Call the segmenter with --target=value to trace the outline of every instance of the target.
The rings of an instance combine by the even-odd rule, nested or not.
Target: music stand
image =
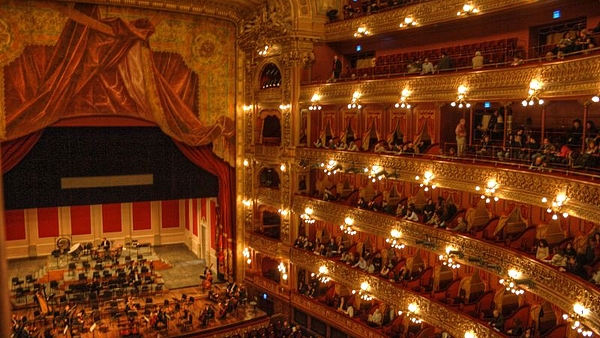
[[[92,324],[89,330],[91,333],[92,331],[92,337],[94,338],[95,336],[95,331],[97,324],[95,323]]]

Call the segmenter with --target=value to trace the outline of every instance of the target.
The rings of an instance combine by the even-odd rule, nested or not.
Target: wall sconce
[[[312,97],[311,100],[311,104],[308,109],[318,111],[316,110],[321,110],[322,108],[319,103],[320,97],[321,96],[315,93]]]
[[[326,266],[325,265],[321,265],[323,266],[320,266],[318,272],[316,273],[311,273],[311,277],[315,279],[320,280],[318,281],[325,284],[327,283],[331,280],[330,277],[326,276],[328,274],[328,270]]]
[[[404,244],[400,242],[400,238],[402,235],[401,231],[400,231],[396,229],[392,229],[390,232],[390,237],[386,239],[386,243],[390,244],[391,247],[397,249],[402,249],[406,246]]]
[[[457,16],[464,16],[466,15],[479,13],[479,9],[475,7],[472,3],[467,3],[465,4],[464,4],[461,10],[457,12]]]
[[[268,53],[269,47],[268,45],[264,45],[264,47],[258,49],[257,52],[259,56],[266,56]]]
[[[250,207],[252,204],[252,200],[250,199],[243,199],[242,202],[243,205],[247,207]]]
[[[468,90],[467,86],[461,85],[458,88],[458,93],[457,100],[456,100],[450,104],[452,107],[465,108],[470,108],[471,104],[466,101],[466,94]]]
[[[367,281],[363,281],[360,286],[360,290],[352,290],[352,294],[358,294],[362,300],[369,301],[371,301],[373,297],[368,294],[367,292],[370,287],[369,283]]]
[[[351,236],[355,235],[358,232],[352,228],[353,222],[354,224],[354,219],[349,216],[344,219],[344,224],[340,225],[340,229],[345,233]]]
[[[374,184],[377,180],[381,180],[384,178],[388,177],[389,174],[381,166],[377,165],[373,165],[370,170],[368,167],[364,169],[364,173],[368,173],[368,177]]]
[[[414,27],[418,25],[418,23],[411,14],[410,16],[405,17],[402,23],[399,24],[400,29],[401,28],[405,28]]]
[[[291,106],[288,102],[288,104],[282,104],[278,107],[282,110],[287,110],[291,108]]]
[[[316,221],[312,218],[313,210],[310,206],[307,206],[304,211],[304,213],[300,215],[300,217],[304,222],[308,224],[312,224]]]
[[[591,337],[593,334],[593,332],[583,324],[581,322],[581,317],[586,317],[589,313],[589,309],[585,308],[582,304],[576,302],[573,306],[573,314],[563,314],[563,319],[568,322],[572,323],[571,329],[575,330],[580,334],[585,337]]]
[[[327,175],[335,174],[343,169],[342,167],[337,161],[333,160],[329,160],[327,164],[321,163],[321,167],[323,168],[324,173],[327,173]]]
[[[600,94],[595,94],[597,95],[594,95],[591,99],[592,102],[596,103],[600,102]]]
[[[243,166],[245,167],[249,167],[250,163],[251,162],[247,159],[244,159],[243,162]]]
[[[518,295],[524,294],[524,290],[519,287],[519,285],[526,284],[531,288],[534,284],[528,279],[521,279],[521,273],[516,270],[512,269],[508,271],[508,277],[505,279],[500,279],[499,282],[501,284],[507,289],[505,290]]]
[[[283,162],[280,166],[280,170],[283,172],[287,171],[286,170],[286,166]]]
[[[473,331],[471,330],[467,331],[466,331],[464,335],[464,338],[477,338],[477,337]]]
[[[456,269],[460,268],[460,264],[454,260],[454,257],[457,256],[460,258],[463,258],[463,253],[451,247],[447,247],[446,249],[446,253],[441,255],[439,255],[439,259],[442,263],[443,265],[447,266],[452,269]]]
[[[425,192],[429,191],[430,186],[432,190],[436,188],[436,186],[432,181],[434,177],[433,173],[430,171],[426,171],[423,176],[422,181],[419,186],[424,188]],[[417,181],[421,180],[421,177],[417,175],[415,178]]]
[[[355,91],[352,96],[351,102],[347,105],[348,109],[361,109],[362,107],[362,106],[359,101],[360,101],[361,93],[357,91]]]
[[[244,104],[243,109],[245,112],[249,111],[253,109],[253,105],[245,105]]]
[[[558,215],[561,214],[565,218],[566,218],[570,215],[566,212],[562,212],[562,208],[567,201],[568,199],[565,194],[561,193],[556,196],[547,209],[547,212],[553,214],[552,217],[553,221],[558,219]],[[542,203],[547,203],[548,201],[546,197],[542,198]]]
[[[282,262],[280,262],[278,266],[278,270],[280,273],[283,280],[286,281],[288,278],[286,265]]]
[[[544,100],[539,98],[538,96],[541,91],[542,84],[537,80],[536,79],[532,79],[529,85],[528,95],[527,99],[523,100],[521,104],[525,107],[528,106],[532,106],[536,104],[536,102],[539,106],[544,104]]]
[[[498,189],[498,184],[495,180],[491,179],[486,184],[484,191],[481,195],[481,199],[485,199],[485,203],[490,203],[493,199],[496,203],[499,199],[495,194],[497,187]],[[477,191],[481,191],[482,187],[476,186],[475,190]]]
[[[287,209],[278,209],[278,213],[284,217],[287,217],[289,214],[289,210]]]
[[[401,95],[399,102],[397,102],[394,106],[396,107],[394,108],[410,109],[411,107],[410,102],[409,104],[407,100],[410,93],[411,92],[407,89],[403,89]]]
[[[419,310],[419,308],[417,304],[415,303],[410,303],[408,306],[408,308],[407,315],[410,321],[416,324],[420,324],[422,321],[421,319],[416,316],[416,315]]]
[[[243,250],[242,254],[245,259],[247,264],[250,265],[252,261],[250,257],[250,252],[248,247],[245,247]]]
[[[356,32],[354,33],[354,37],[358,38],[366,36],[370,34],[370,32],[367,28],[366,26],[362,25],[358,27]]]

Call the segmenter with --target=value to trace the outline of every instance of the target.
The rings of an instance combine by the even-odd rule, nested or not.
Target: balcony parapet
[[[350,267],[344,264],[338,264],[323,257],[301,249],[291,248],[291,261],[296,265],[311,271],[318,271],[320,266],[325,265],[328,269],[328,274],[334,281],[351,289],[358,289],[361,283],[369,282],[369,292],[373,297],[393,306],[397,309],[405,309],[409,303],[416,303],[419,308],[418,316],[424,321],[447,332],[456,337],[462,337],[466,331],[472,330],[479,337],[503,337],[499,333],[482,323],[474,321],[473,318],[464,313],[459,313],[426,297],[407,290],[399,288],[387,281]]]
[[[317,219],[342,224],[346,216],[351,215],[354,219],[353,228],[358,231],[388,238],[391,229],[396,228],[402,232],[402,240],[406,244],[439,254],[443,252],[447,246],[456,248],[464,253],[465,257],[460,262],[467,265],[472,265],[495,274],[505,272],[510,269],[515,269],[525,274],[533,283],[533,287],[523,287],[529,291],[540,296],[567,311],[571,310],[575,302],[579,301],[590,310],[590,314],[584,320],[589,327],[596,332],[600,332],[600,291],[593,288],[586,282],[566,273],[559,272],[556,268],[531,258],[522,256],[513,250],[495,245],[481,240],[439,229],[433,228],[424,224],[403,220],[370,211],[352,208],[342,205],[302,196],[295,196],[293,200],[293,211],[299,214],[303,212],[306,205],[310,205],[313,210],[312,216]],[[329,271],[340,265],[328,260]],[[486,263],[481,265],[468,261],[471,257]],[[292,249],[291,260],[296,261],[296,252]],[[416,244],[425,241],[428,245]]]
[[[541,202],[543,197],[550,199],[554,198],[558,192],[563,192],[570,199],[562,208],[572,216],[595,222],[600,218],[600,200],[596,197],[600,195],[600,185],[596,183],[582,180],[572,176],[561,176],[528,171],[521,171],[516,169],[487,166],[480,164],[470,164],[445,161],[444,159],[434,160],[429,156],[415,157],[397,155],[384,155],[373,153],[339,151],[310,148],[297,148],[296,153],[296,161],[307,160],[311,163],[326,163],[330,160],[335,160],[345,168],[353,165],[357,168],[363,168],[376,164],[384,168],[389,172],[395,171],[399,174],[400,180],[413,181],[416,175],[423,175],[425,171],[431,171],[435,176],[436,185],[442,187],[459,191],[474,192],[475,186],[480,186],[493,177],[501,187],[495,195],[502,199],[517,201],[546,208],[548,206]]]
[[[252,284],[261,288],[270,293],[271,295],[276,296],[289,301],[290,297],[289,289],[271,280],[256,274],[252,276]]]
[[[320,320],[341,329],[345,332],[350,333],[352,336],[370,338],[386,338],[387,336],[359,322],[355,319],[350,318],[334,309],[303,296],[296,293],[292,293],[290,298],[293,306],[305,312],[309,312],[311,316],[316,317]]]
[[[372,34],[380,34],[397,32],[399,23],[403,22],[406,17],[411,16],[418,19],[420,26],[424,26],[457,20],[457,12],[462,9],[465,2],[464,0],[439,0],[435,1],[428,1],[413,5],[392,9],[369,15],[363,15],[355,18],[338,21],[325,25],[325,38],[326,42],[332,42],[350,40],[354,40],[354,34],[361,25],[368,27]],[[497,11],[519,6],[525,3],[521,0],[506,0],[502,1],[492,0],[478,0],[477,4],[480,11],[489,14]]]
[[[299,101],[303,105],[310,105],[311,98],[316,92],[321,96],[320,105],[337,104],[343,105],[347,104],[355,91],[360,91],[362,104],[375,103],[386,103],[397,102],[402,88],[411,88],[411,102],[433,102],[448,103],[456,100],[457,88],[461,85],[466,85],[469,89],[468,93],[470,101],[502,101],[521,100],[526,97],[530,81],[536,79],[544,84],[543,95],[544,99],[560,98],[578,96],[590,97],[596,94],[600,83],[600,56],[596,55],[555,62],[550,62],[489,70],[471,71],[459,73],[404,77],[362,81],[339,82],[315,85],[302,86]]]
[[[259,252],[264,253],[270,256],[285,259],[289,259],[289,247],[283,243],[274,239],[252,233],[246,233],[246,243],[251,247]]]
[[[256,197],[257,205],[265,204],[277,208],[279,208],[281,204],[281,192],[279,189],[263,187],[258,187]]]

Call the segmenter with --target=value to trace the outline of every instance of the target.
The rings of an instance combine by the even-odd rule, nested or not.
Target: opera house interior
[[[587,337],[600,335],[600,184],[600,52],[600,1],[591,0],[0,0],[0,131],[2,206],[0,221],[0,337],[444,337]]]

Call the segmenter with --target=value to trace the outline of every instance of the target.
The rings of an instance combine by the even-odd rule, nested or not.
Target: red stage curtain
[[[6,173],[16,166],[29,152],[38,141],[42,134],[42,130],[22,137],[11,141],[3,142],[0,147],[1,147],[2,174]]]
[[[154,32],[154,28],[148,20],[140,19],[130,22],[117,18],[100,19],[97,6],[76,4],[74,9],[82,12],[74,16],[77,20],[69,20],[65,26],[57,44],[48,51],[42,52],[40,47],[27,47],[16,61],[5,67],[6,125],[5,140],[13,140],[40,130],[64,118],[87,115],[112,115],[116,114],[135,117],[154,122],[168,135],[177,140],[193,146],[206,145],[219,136],[231,137],[234,132],[233,122],[224,117],[210,125],[204,125],[197,117],[188,103],[193,102],[192,97],[197,90],[191,71],[175,60],[164,56],[157,67],[152,52],[148,47],[148,39]],[[168,79],[161,75],[161,70],[170,74]]]
[[[218,198],[220,208],[218,216],[219,218],[218,224],[222,226],[224,232],[228,238],[233,238],[233,205],[235,205],[235,170],[222,160],[216,157],[209,147],[191,147],[179,142],[175,142],[177,146],[190,161],[213,175],[217,176],[219,189]]]

